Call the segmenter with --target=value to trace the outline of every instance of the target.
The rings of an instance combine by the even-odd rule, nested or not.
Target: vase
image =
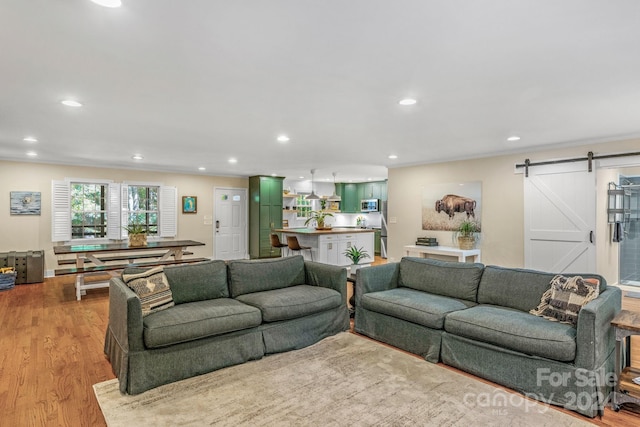
[[[458,238],[459,248],[463,250],[470,250],[474,248],[475,244],[475,237],[471,236],[459,236]]]
[[[147,235],[145,234],[129,234],[128,238],[129,242],[128,246],[131,247],[139,247],[146,246],[147,244]]]

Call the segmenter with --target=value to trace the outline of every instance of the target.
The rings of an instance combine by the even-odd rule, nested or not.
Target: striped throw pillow
[[[141,303],[143,317],[154,312],[174,306],[173,296],[162,266],[159,266],[142,272],[129,274],[123,272],[122,278],[129,288],[135,292]]]

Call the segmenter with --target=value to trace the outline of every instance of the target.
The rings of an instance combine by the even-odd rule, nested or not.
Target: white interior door
[[[596,172],[588,172],[586,162],[579,162],[545,166],[537,166],[529,168],[529,177],[524,177],[525,268],[561,273],[563,272],[596,273],[595,221],[596,211]]]
[[[247,247],[247,190],[235,188],[216,188],[214,191],[214,231],[215,259],[227,260],[248,258]]]

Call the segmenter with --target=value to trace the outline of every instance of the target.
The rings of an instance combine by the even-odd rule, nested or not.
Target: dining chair
[[[309,250],[311,261],[313,261],[313,254],[312,247],[308,246],[301,246],[296,236],[287,236],[287,241],[289,250],[292,251],[299,251],[302,253],[301,251],[305,250]]]

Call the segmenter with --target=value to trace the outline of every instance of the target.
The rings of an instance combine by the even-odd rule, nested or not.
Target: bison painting
[[[437,213],[444,212],[449,215],[449,219],[453,219],[455,213],[462,212],[466,212],[467,218],[471,217],[475,219],[475,215],[474,210],[476,206],[476,201],[470,198],[451,194],[447,194],[442,199],[435,202],[435,209]]]

